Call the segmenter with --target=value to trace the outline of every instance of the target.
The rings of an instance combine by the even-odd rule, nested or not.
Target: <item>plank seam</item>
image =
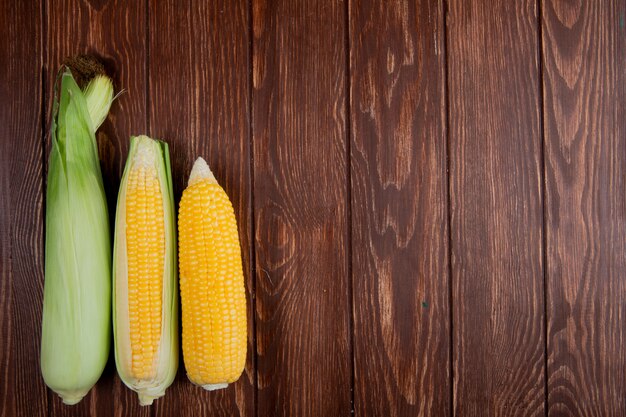
[[[346,64],[345,79],[346,84],[345,89],[346,94],[345,101],[346,123],[345,121],[346,131],[346,191],[347,199],[346,210],[348,231],[347,238],[347,265],[348,287],[349,323],[349,348],[351,364],[350,383],[350,404],[351,408],[350,413],[352,415],[356,414],[355,409],[355,389],[356,371],[354,341],[355,340],[354,295],[352,245],[353,228],[352,213],[352,190],[351,167],[351,148],[352,128],[351,105],[351,87],[350,56],[350,10],[351,0],[345,0],[345,17],[344,38],[345,60]]]
[[[46,206],[47,202],[46,197],[47,182],[46,177],[48,169],[47,158],[47,122],[47,101],[48,99],[46,78],[47,80],[47,71],[46,64],[48,61],[47,39],[49,38],[46,16],[48,16],[47,0],[41,0],[40,5],[40,48],[41,88],[41,95],[40,119],[41,127],[41,165],[42,163],[41,178],[42,206],[42,220],[43,224],[41,237],[44,250],[44,269],[45,267],[45,245],[46,233],[45,220]],[[50,417],[52,412],[52,394],[46,385],[45,387],[47,405],[46,403],[47,416]],[[43,315],[43,307],[42,309],[42,317]]]
[[[538,48],[537,53],[538,70],[539,74],[538,80],[539,106],[539,122],[541,142],[541,173],[542,177],[541,182],[542,212],[542,251],[543,273],[543,289],[544,337],[544,416],[548,417],[549,413],[548,368],[548,311],[547,302],[548,293],[547,250],[546,217],[546,197],[547,193],[545,155],[545,122],[544,99],[544,89],[543,85],[544,79],[543,56],[543,38],[542,25],[543,15],[542,0],[537,0],[537,44]]]
[[[253,392],[253,412],[255,417],[258,416],[258,357],[257,344],[256,301],[257,278],[256,273],[256,227],[255,223],[256,217],[254,192],[255,188],[254,161],[254,134],[253,125],[254,121],[253,106],[253,97],[254,93],[253,80],[253,55],[254,51],[253,14],[253,5],[252,0],[248,0],[248,34],[249,38],[248,45],[248,135],[249,156],[250,206],[250,268],[252,291],[251,307],[252,313],[253,365],[254,369]]]
[[[450,171],[451,163],[450,150],[451,146],[450,133],[450,107],[449,84],[449,70],[448,63],[449,59],[448,36],[448,4],[447,0],[443,0],[442,4],[443,10],[443,40],[445,52],[444,53],[444,66],[445,78],[444,85],[445,91],[444,95],[445,117],[446,157],[447,187],[447,196],[448,258],[448,294],[449,326],[449,408],[449,415],[454,417],[454,343],[453,286],[452,247],[452,216],[451,193],[451,176]]]

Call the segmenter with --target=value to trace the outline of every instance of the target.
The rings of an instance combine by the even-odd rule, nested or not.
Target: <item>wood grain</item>
[[[449,322],[447,176],[446,164],[444,42],[443,7],[441,2],[433,0],[361,1],[350,1],[351,96],[352,262],[354,296],[355,414],[366,416],[448,416],[450,412]]]
[[[144,131],[146,127],[145,104],[145,71],[146,55],[144,48],[146,33],[146,6],[144,1],[128,2],[121,0],[48,0],[45,14],[47,18],[46,55],[45,60],[47,104],[47,128],[50,124],[53,84],[62,62],[67,57],[82,53],[90,53],[100,58],[105,65],[107,72],[113,79],[117,91],[126,90],[114,103],[107,119],[97,133],[99,152],[112,229],[115,212],[119,182],[128,149],[130,135]],[[123,385],[116,373],[112,350],[109,362],[100,380],[85,399],[75,406],[70,407],[63,405],[59,397],[50,391],[50,414],[59,416],[84,415],[148,416],[151,410],[139,406],[137,396]]]
[[[541,134],[539,112],[538,16],[536,1],[479,1],[451,0],[449,4],[448,25],[451,227],[453,299],[453,356],[454,385],[453,400],[454,414],[461,416],[543,416],[545,399],[544,378],[544,304],[542,246]]]
[[[255,234],[257,292],[258,416],[350,416],[351,362],[350,352],[347,200],[346,63],[346,5],[342,2],[253,0],[253,111]]]
[[[71,0],[0,1],[0,206],[0,415],[197,416],[527,416],[626,416],[626,282],[626,8],[625,1],[508,0],[296,0],[175,1]],[[85,52],[101,56],[119,89],[125,88],[97,136],[112,220],[130,134],[147,133],[170,142],[177,202],[195,158],[203,155],[233,201],[239,223],[248,293],[249,352],[245,375],[229,389],[208,393],[188,383],[181,358],[177,381],[153,407],[139,407],[137,398],[117,377],[112,357],[97,387],[78,406],[66,407],[44,385],[38,365],[43,284],[44,192],[53,81],[64,57]]]
[[[223,390],[209,392],[191,384],[187,379],[181,359],[178,377],[163,401],[157,401],[156,416],[194,416],[198,415],[225,416],[254,416],[254,383],[255,379],[253,335],[253,276],[250,269],[251,249],[251,198],[249,116],[250,98],[249,73],[249,6],[246,0],[202,2],[150,1],[150,24],[149,100],[150,134],[170,143],[176,202],[186,186],[193,162],[200,156],[206,159],[219,182],[232,200],[238,222],[248,294],[248,354],[245,372],[236,383]]]
[[[548,308],[548,393],[549,415],[553,417],[578,416],[626,416],[626,349],[626,303],[626,283],[623,278],[626,267],[626,127],[626,2],[617,1],[579,2],[543,1],[542,21],[544,70],[546,205]]]
[[[0,73],[0,182],[1,190],[0,211],[0,416],[15,416],[27,409],[30,416],[45,416],[47,412],[46,390],[39,368],[40,333],[43,292],[43,205],[41,105],[41,41],[40,2],[15,2],[2,0],[0,4],[0,61],[3,69]]]

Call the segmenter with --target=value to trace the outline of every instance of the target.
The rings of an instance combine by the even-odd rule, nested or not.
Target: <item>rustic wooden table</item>
[[[626,2],[622,0],[370,0],[226,0],[214,1],[0,0],[1,281],[0,286],[0,415],[165,416],[625,416],[626,407]],[[249,301],[249,352],[245,375],[229,389],[208,393],[188,383],[183,368],[164,398],[144,409],[116,375],[112,359],[99,383],[79,406],[67,407],[45,387],[38,368],[43,279],[43,214],[49,124],[54,76],[63,58],[84,51],[102,56],[118,87],[125,89],[97,137],[112,213],[130,134],[146,133],[170,142],[177,199],[196,156],[205,157],[233,200],[240,226]]]

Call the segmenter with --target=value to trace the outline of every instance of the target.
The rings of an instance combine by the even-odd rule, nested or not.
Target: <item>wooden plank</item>
[[[453,0],[449,2],[448,27],[448,63],[452,270],[453,292],[453,365],[454,381],[453,404],[454,414],[464,416],[544,416],[545,398],[544,292],[543,287],[541,131],[539,113],[538,13],[536,1],[475,1]]]
[[[128,148],[130,135],[144,131],[147,124],[145,113],[146,95],[145,75],[146,55],[145,49],[146,29],[146,5],[144,1],[130,2],[119,0],[47,0],[47,35],[45,39],[47,52],[45,60],[47,105],[47,128],[50,122],[53,84],[62,62],[66,57],[88,52],[101,58],[109,75],[113,78],[117,91],[123,88],[125,92],[116,100],[107,119],[97,133],[102,172],[109,205],[109,216],[113,225],[119,183]],[[136,394],[126,388],[116,374],[112,349],[109,362],[99,382],[86,398],[77,405],[70,407],[63,405],[59,397],[50,391],[51,415],[117,415],[149,416],[150,409],[139,406]]]
[[[0,382],[0,416],[24,415],[45,416],[47,412],[46,390],[39,368],[40,336],[43,291],[43,234],[41,100],[41,38],[40,1],[24,2],[0,1],[0,61],[4,67],[0,74],[0,186],[2,193],[0,209]]]
[[[253,0],[253,116],[255,227],[257,289],[258,416],[348,416],[351,410],[351,359],[350,355],[347,196],[346,69],[346,12],[344,3],[318,0],[305,1]]]
[[[232,200],[238,222],[243,255],[244,273],[247,278],[249,339],[246,369],[238,381],[223,390],[209,392],[188,382],[181,359],[177,380],[166,394],[165,400],[156,402],[156,416],[195,416],[201,414],[215,416],[254,416],[254,381],[255,377],[253,335],[253,279],[250,266],[251,252],[251,199],[249,113],[250,101],[249,70],[249,5],[245,0],[204,2],[184,2],[184,7],[176,0],[150,2],[150,23],[149,102],[150,132],[154,137],[166,140],[170,145],[176,202],[180,198],[195,159],[201,156],[206,159],[219,182]]]
[[[356,1],[350,2],[351,106],[352,252],[354,303],[355,414],[365,416],[448,416],[450,412],[450,368],[448,260],[448,230],[445,113],[445,44],[442,2],[436,0]]]
[[[626,290],[624,275],[626,268],[626,202],[624,198],[626,183],[626,32],[625,24],[626,2],[614,1],[570,3],[558,1],[543,1],[542,20],[544,75],[544,98],[546,198],[546,220],[548,288],[548,403],[550,416],[611,416],[626,415],[626,350],[626,330],[624,326]]]

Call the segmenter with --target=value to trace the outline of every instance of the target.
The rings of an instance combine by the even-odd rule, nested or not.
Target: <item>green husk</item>
[[[94,83],[90,83],[83,93],[76,83],[69,69],[65,69],[60,77],[59,99],[55,104],[51,133],[52,145],[49,162],[46,199],[45,275],[41,351],[41,370],[46,384],[61,397],[66,404],[75,404],[83,398],[100,377],[108,358],[110,341],[111,258],[110,235],[106,199],[100,167],[95,132],[106,117],[113,99],[113,87],[109,78],[102,76]]]
[[[114,348],[117,371],[125,385],[138,393],[140,405],[149,405],[157,398],[162,397],[175,378],[178,366],[178,309],[176,228],[171,171],[168,145],[164,142],[152,139],[146,136],[131,137],[131,144],[119,191],[116,214],[113,271],[113,308]],[[162,191],[165,235],[165,254],[163,278],[163,299],[161,335],[158,356],[157,372],[155,378],[147,380],[138,379],[132,376],[128,302],[128,290],[126,236],[126,193],[129,174],[138,160],[154,161]]]

